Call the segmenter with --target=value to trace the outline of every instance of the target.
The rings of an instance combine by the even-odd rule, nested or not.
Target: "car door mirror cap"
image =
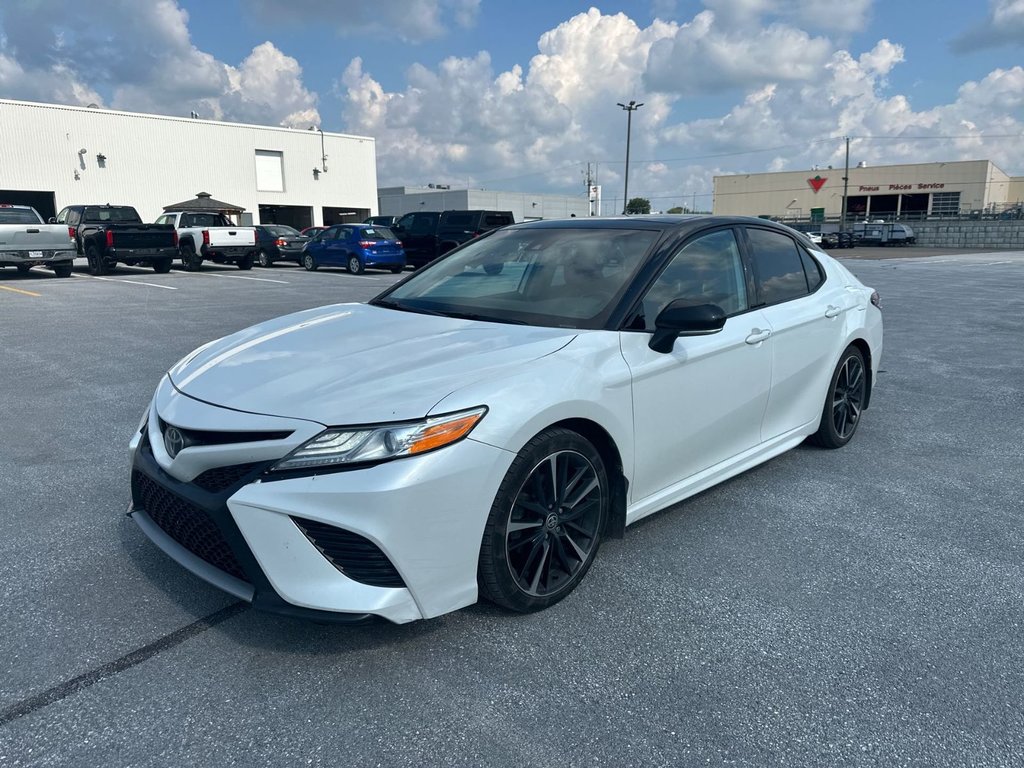
[[[54,224],[58,223],[56,217],[49,217],[47,221],[49,225],[50,224]]]
[[[668,353],[672,351],[676,337],[681,336],[701,336],[715,334],[723,329],[726,319],[726,312],[719,306],[711,303],[695,304],[685,299],[676,299],[663,308],[655,320],[656,329],[649,342],[649,348],[660,353]]]

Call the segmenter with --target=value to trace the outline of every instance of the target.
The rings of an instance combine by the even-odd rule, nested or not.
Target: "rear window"
[[[368,227],[362,230],[360,236],[370,239],[387,240],[393,240],[397,238],[389,228],[377,226],[378,227]]]
[[[41,224],[42,222],[31,209],[19,208],[0,208],[0,224]]]
[[[485,225],[493,227],[498,227],[508,225],[513,223],[512,217],[506,214],[489,214],[485,216]]]
[[[453,214],[445,215],[444,226],[461,227],[472,227],[475,221],[476,215],[471,213],[455,213]]]
[[[272,235],[278,237],[296,237],[301,236],[298,231],[288,226],[278,225],[280,226],[266,226],[265,229]]]
[[[83,217],[83,221],[90,222],[135,223],[141,223],[141,219],[135,209],[130,207],[106,207],[102,208],[86,208]]]

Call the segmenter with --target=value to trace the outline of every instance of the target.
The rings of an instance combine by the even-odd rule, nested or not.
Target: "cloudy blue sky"
[[[626,119],[615,103],[635,99],[645,104],[634,116],[630,193],[650,197],[656,210],[691,202],[706,205],[714,174],[807,168],[842,163],[842,135],[854,136],[852,160],[879,163],[988,158],[1011,174],[1024,176],[1024,0],[661,0],[588,4],[558,0],[510,2],[501,0],[105,0],[74,4],[57,0],[4,0],[0,5],[0,97],[184,115],[196,109],[203,117],[348,132],[376,137],[380,184],[446,183],[496,189],[583,194],[582,170],[591,162],[609,200],[621,193]]]

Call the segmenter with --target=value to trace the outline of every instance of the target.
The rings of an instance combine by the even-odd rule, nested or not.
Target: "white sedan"
[[[795,231],[761,219],[653,216],[532,222],[511,226],[471,242],[365,303],[325,306],[272,320],[204,345],[174,365],[162,380],[132,442],[132,518],[170,556],[206,581],[264,609],[295,615],[355,622],[379,615],[397,623],[437,616],[486,598],[513,611],[537,611],[561,600],[577,586],[595,559],[602,537],[620,536],[628,525],[788,450],[808,438],[826,448],[840,448],[853,437],[870,400],[882,349],[882,320],[877,294]]]

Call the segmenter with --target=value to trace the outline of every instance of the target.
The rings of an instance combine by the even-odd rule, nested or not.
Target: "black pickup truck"
[[[456,247],[487,232],[514,223],[512,211],[466,210],[450,210],[442,212],[419,211],[404,215],[390,228],[402,242],[406,255],[407,263],[417,268],[427,264]]]
[[[171,224],[145,224],[133,206],[101,205],[74,205],[65,207],[52,222],[67,225],[74,234],[78,254],[87,257],[89,273],[97,276],[107,274],[118,262],[130,265],[150,265],[158,274],[170,271],[173,258],[177,257],[177,232]]]

